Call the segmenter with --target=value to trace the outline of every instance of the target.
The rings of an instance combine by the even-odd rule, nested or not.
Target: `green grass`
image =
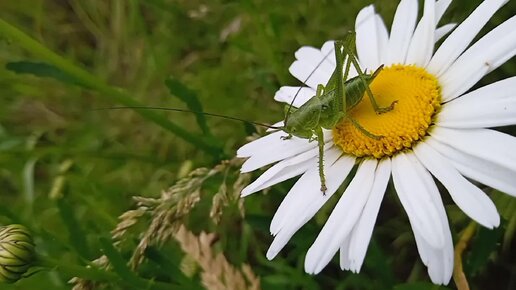
[[[194,115],[161,111],[95,110],[126,104],[182,108],[187,106],[176,96],[171,95],[165,81],[172,78],[197,97],[205,111],[271,124],[282,118],[283,106],[271,99],[279,86],[300,84],[287,72],[296,51],[302,45],[319,46],[328,39],[338,39],[353,27],[355,16],[369,1],[283,1],[261,0],[229,1],[115,0],[19,0],[0,2],[0,18],[19,29],[62,59],[52,64],[59,68],[57,76],[45,68],[40,75],[16,74],[6,68],[17,62],[52,63],[41,49],[28,49],[16,37],[0,37],[0,224],[22,223],[33,231],[39,253],[68,264],[83,265],[105,253],[126,262],[138,241],[138,234],[149,226],[144,224],[135,229],[120,253],[105,245],[121,214],[136,207],[132,196],[157,197],[193,168],[212,167],[224,158],[231,158],[254,129],[241,123],[207,117],[208,136],[198,125]],[[219,226],[209,219],[211,200],[224,176],[219,174],[205,186],[204,197],[188,219],[191,230],[216,232],[219,237],[218,247],[233,264],[248,263],[261,279],[263,289],[390,289],[398,285],[396,289],[440,289],[427,283],[426,271],[420,263],[407,219],[394,194],[387,194],[362,273],[358,275],[340,271],[337,259],[319,276],[308,276],[303,270],[304,256],[330,212],[328,207],[301,230],[273,262],[265,260],[266,249],[272,240],[268,232],[268,224],[291,182],[275,186],[267,195],[257,194],[245,200],[246,215],[242,218],[233,204],[227,207]],[[514,235],[516,201],[495,192],[494,197],[505,217],[500,230],[478,232],[464,262],[472,289],[514,289],[516,282]],[[183,254],[175,241],[153,249],[168,261],[160,266],[145,264],[132,279],[151,279],[200,289],[199,275],[181,282],[176,270]],[[74,276],[73,271],[57,270],[37,273],[3,289],[72,289],[67,281]],[[461,21],[480,1],[455,0],[445,17],[446,21]],[[480,82],[484,84],[516,74],[516,66],[513,59]],[[469,221],[447,200],[450,218],[456,235],[467,226]],[[398,1],[376,1],[375,5],[389,27]],[[516,2],[512,1],[487,26],[491,28],[516,13]],[[127,289],[128,285],[117,280],[109,282],[105,289]],[[236,168],[228,172],[228,185],[235,180]],[[195,141],[188,141],[176,130],[182,130]],[[169,122],[180,128],[171,130]],[[124,277],[117,270],[115,276]]]

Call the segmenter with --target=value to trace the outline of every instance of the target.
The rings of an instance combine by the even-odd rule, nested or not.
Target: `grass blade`
[[[12,41],[16,41],[20,46],[43,60],[59,69],[85,86],[89,87],[115,103],[121,104],[125,106],[136,107],[145,105],[135,99],[122,88],[114,87],[109,85],[99,78],[50,50],[17,28],[0,18],[0,34]],[[198,148],[218,158],[222,153],[222,148],[202,136],[195,135],[168,120],[165,116],[159,114],[151,110],[134,110],[143,117],[155,123],[186,141],[194,145]]]
[[[187,105],[188,109],[195,112],[203,112],[203,108],[201,103],[198,98],[195,92],[191,90],[178,80],[172,77],[170,77],[164,82],[168,88],[170,93],[178,98]],[[203,133],[210,136],[212,135],[207,125],[205,115],[201,113],[195,113],[197,122]]]

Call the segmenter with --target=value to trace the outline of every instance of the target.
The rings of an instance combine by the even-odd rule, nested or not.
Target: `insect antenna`
[[[323,63],[327,60],[329,56],[334,50],[332,47],[324,56],[321,60],[314,68],[302,83],[306,85],[306,83],[312,76]],[[285,125],[287,124],[291,109],[298,95],[303,87],[299,87],[299,88],[294,96],[294,97],[290,103],[288,109],[286,113],[284,124]]]
[[[238,121],[249,124],[264,127],[271,129],[275,129],[279,130],[283,128],[283,127],[274,126],[252,121],[247,120],[235,117],[218,114],[199,111],[195,111],[183,109],[173,108],[160,107],[144,106],[119,106],[117,107],[110,107],[93,109],[93,111],[113,110],[130,109],[138,110],[141,109],[169,111],[197,114],[203,114],[207,116],[215,117],[229,120]]]

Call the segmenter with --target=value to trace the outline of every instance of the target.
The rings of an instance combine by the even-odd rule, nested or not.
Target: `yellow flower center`
[[[351,122],[349,118],[344,118],[333,130],[333,141],[346,153],[360,157],[368,157],[381,158],[385,156],[391,156],[402,150],[412,147],[425,136],[434,116],[439,108],[441,99],[439,85],[437,79],[423,69],[415,66],[394,65],[383,69],[370,85],[371,91],[379,106],[388,107],[392,102],[397,101],[392,111],[377,115],[366,93],[361,102],[349,112],[349,116],[368,132],[381,138],[375,138],[371,135],[367,135]]]

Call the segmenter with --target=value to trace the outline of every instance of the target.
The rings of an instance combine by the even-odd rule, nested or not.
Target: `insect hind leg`
[[[380,107],[377,102],[369,86],[368,82],[365,78],[365,74],[360,67],[356,56],[353,51],[353,47],[355,47],[355,43],[356,37],[354,33],[349,33],[347,36],[343,46],[343,48],[348,56],[348,62],[349,60],[357,72],[358,76],[365,86],[367,94],[376,113],[378,114],[382,114],[393,110],[395,105],[398,101],[394,101],[387,107]],[[380,73],[383,68],[382,64],[371,76],[371,81]]]
[[[366,86],[366,92],[371,101],[373,108],[377,114],[382,114],[390,111],[393,110],[395,105],[398,101],[396,100],[392,102],[389,106],[385,107],[380,107],[376,101],[376,100],[369,86],[365,80],[361,76],[361,80],[363,81]],[[380,65],[371,76],[371,80],[374,80],[376,77],[381,71],[383,69],[384,65]]]

